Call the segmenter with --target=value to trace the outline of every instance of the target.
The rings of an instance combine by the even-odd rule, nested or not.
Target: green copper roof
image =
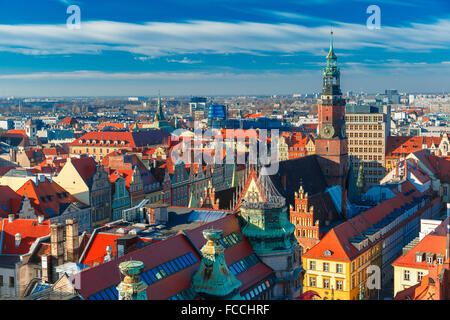
[[[203,235],[207,239],[207,243],[201,249],[203,256],[200,267],[194,275],[192,279],[192,285],[196,292],[204,299],[212,299],[219,300],[223,299],[228,300],[241,300],[239,290],[242,284],[233,274],[225,263],[224,248],[219,242],[222,236],[222,230],[207,229],[203,231]]]
[[[159,94],[158,98],[158,102],[157,111],[155,117],[155,122],[156,120],[161,121],[166,120],[164,114],[163,109],[162,111],[161,98]]]
[[[337,60],[337,57],[334,52],[333,39],[333,32],[331,32],[330,47],[329,52],[327,56],[327,60],[334,59],[332,60]]]

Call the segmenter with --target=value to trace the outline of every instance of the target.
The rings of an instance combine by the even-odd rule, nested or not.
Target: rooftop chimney
[[[66,245],[67,257],[67,261],[72,262],[77,262],[78,258],[79,246],[79,234],[78,230],[79,230],[78,220],[76,218],[74,219],[70,219],[66,220]]]
[[[115,239],[116,253],[116,257],[120,257],[129,253],[137,249],[138,236],[134,235],[126,235],[119,238]]]
[[[65,225],[57,223],[59,224],[53,224],[50,226],[51,230],[50,236],[51,240],[51,252],[52,260],[56,263],[52,265],[54,266],[58,266],[63,264],[64,262],[64,226]]]
[[[38,218],[38,224],[42,225],[40,224],[42,224],[44,220],[44,216],[43,215],[39,215]]]
[[[13,214],[9,214],[8,217],[8,221],[9,223],[13,222],[13,221],[15,217],[15,215]]]

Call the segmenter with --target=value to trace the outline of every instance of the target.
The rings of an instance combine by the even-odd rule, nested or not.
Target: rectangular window
[[[310,280],[310,287],[316,287],[316,278],[311,277]]]
[[[329,287],[329,279],[323,279],[323,288],[328,289]]]
[[[316,269],[316,265],[315,261],[310,261],[310,270],[315,270]]]
[[[323,271],[328,272],[329,270],[329,263],[323,263]]]
[[[420,282],[422,280],[423,276],[423,272],[418,272],[417,275],[417,281]]]
[[[336,272],[338,273],[342,273],[343,271],[343,265],[341,264],[337,264],[336,267]]]
[[[410,279],[410,274],[409,270],[404,270],[404,280],[409,281]]]
[[[9,286],[10,288],[14,288],[15,284],[15,280],[14,277],[9,277]]]
[[[336,289],[340,291],[344,290],[343,289],[343,281],[341,280],[337,280],[336,283]]]

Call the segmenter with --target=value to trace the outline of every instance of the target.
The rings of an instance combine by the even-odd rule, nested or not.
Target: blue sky
[[[378,92],[390,87],[407,92],[432,92],[450,91],[450,2],[446,0],[384,0],[380,1],[358,0],[351,1],[337,0],[192,0],[188,1],[174,0],[155,1],[81,0],[0,0],[0,96],[156,95],[159,89],[163,95],[280,94],[319,92],[321,85],[321,71],[328,48],[330,27],[334,29],[336,51],[341,69],[343,90]],[[66,12],[68,5],[78,5],[81,10],[81,29],[68,29],[65,22],[69,16]],[[381,27],[378,31],[367,28],[366,21],[370,15],[365,11],[369,5],[379,5],[381,12]]]

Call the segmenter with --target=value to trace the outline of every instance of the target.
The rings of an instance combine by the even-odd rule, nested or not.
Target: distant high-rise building
[[[400,102],[400,96],[397,90],[392,90],[393,89],[389,90],[385,90],[385,95],[387,98],[388,99],[388,103],[395,104],[399,104]]]
[[[221,129],[226,127],[227,113],[227,107],[223,105],[211,105],[209,109],[208,116],[208,127],[211,128]]]
[[[195,120],[199,121],[205,118],[205,115],[208,110],[208,103],[207,98],[203,97],[192,97],[189,104],[190,112],[190,116]]]

